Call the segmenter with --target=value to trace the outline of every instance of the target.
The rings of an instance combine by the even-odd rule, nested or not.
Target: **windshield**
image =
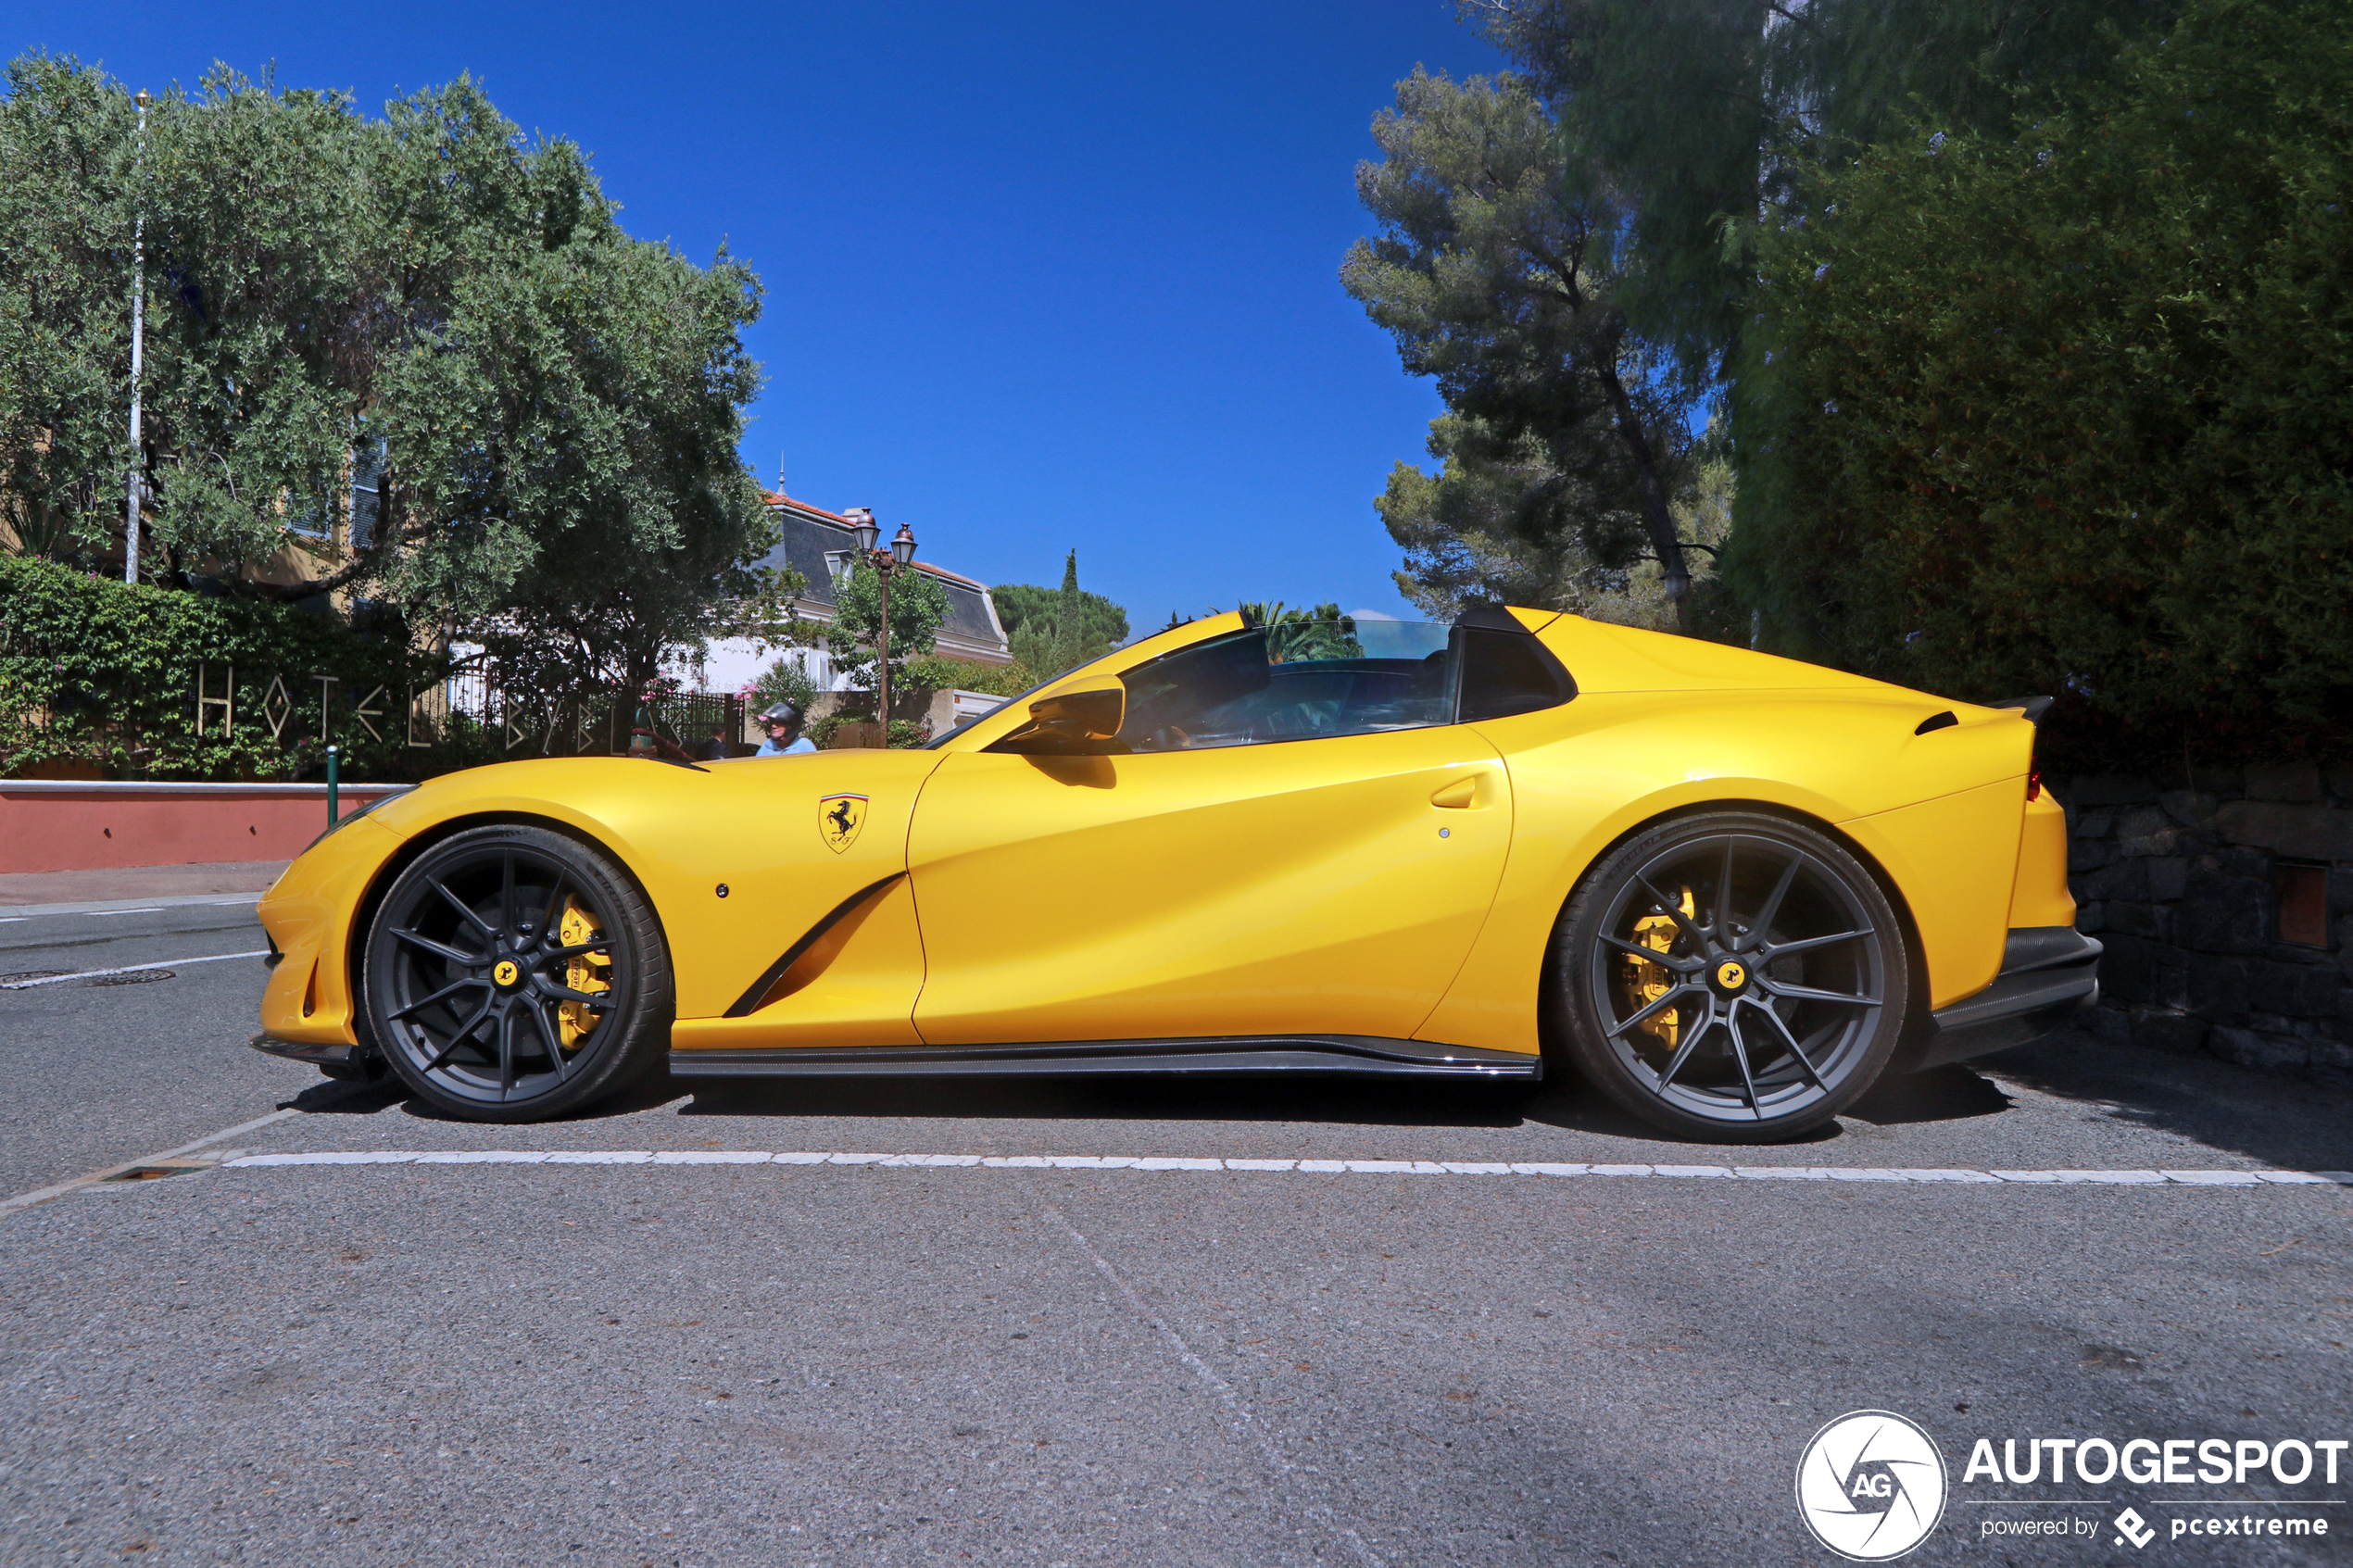
[[[1449,625],[1353,616],[1309,615],[1293,609],[1271,621],[1180,647],[1126,671],[1126,712],[1115,749],[1141,752],[1203,748],[1448,724],[1454,721],[1457,671],[1450,654],[1454,632]],[[925,743],[933,749],[1063,679],[1066,671],[1002,701]]]
[[[1453,721],[1453,697],[1449,627],[1426,623],[1361,620],[1300,621],[1245,629],[1174,652],[1128,672],[1128,709],[1118,739],[1134,752],[1200,749],[1439,725]]]

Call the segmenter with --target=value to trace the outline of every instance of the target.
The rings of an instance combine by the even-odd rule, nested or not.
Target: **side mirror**
[[[1126,696],[1124,683],[1115,675],[1096,676],[1030,703],[1032,723],[1069,740],[1101,740],[1115,737],[1124,721]]]

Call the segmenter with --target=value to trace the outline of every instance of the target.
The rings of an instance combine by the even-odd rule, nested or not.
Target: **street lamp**
[[[887,548],[878,547],[879,529],[869,509],[861,508],[848,514],[855,520],[850,530],[855,549],[870,564],[877,575],[880,590],[880,624],[877,641],[877,707],[885,747],[888,746],[888,585],[896,571],[912,567],[917,544],[907,523],[901,523]]]
[[[137,583],[142,478],[142,428],[141,384],[143,367],[144,302],[144,213],[137,210],[134,190],[134,272],[132,305],[131,387],[129,431],[131,452],[127,488],[124,581],[129,585]],[[138,112],[137,149],[143,162],[145,121],[152,98],[143,88],[134,98]]]

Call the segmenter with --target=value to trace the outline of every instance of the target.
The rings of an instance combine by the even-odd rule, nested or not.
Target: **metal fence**
[[[466,666],[413,698],[410,725],[444,739],[459,727],[468,728],[507,757],[627,754],[641,710],[661,738],[696,752],[716,740],[735,755],[749,752],[744,698],[733,694],[679,692],[646,696],[594,691],[567,696],[510,692],[501,683],[495,662]]]

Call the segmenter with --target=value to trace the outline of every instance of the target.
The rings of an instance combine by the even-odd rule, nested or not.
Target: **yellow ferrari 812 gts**
[[[1227,613],[1140,639],[913,750],[844,749],[695,766],[623,757],[536,758],[440,777],[346,822],[298,858],[259,905],[274,949],[258,1046],[348,1076],[385,1072],[447,1113],[494,1122],[548,1118],[607,1096],[659,1065],[686,1079],[842,1074],[1344,1074],[1531,1081],[1563,1068],[1658,1128],[1715,1143],[1782,1139],[1826,1123],[1880,1078],[2027,1041],[2095,996],[2098,945],[2073,931],[2062,809],[2039,790],[2032,759],[2042,699],[1981,708],[1742,649],[1539,611],[1484,607],[1447,626],[1369,619],[1255,626]]]

